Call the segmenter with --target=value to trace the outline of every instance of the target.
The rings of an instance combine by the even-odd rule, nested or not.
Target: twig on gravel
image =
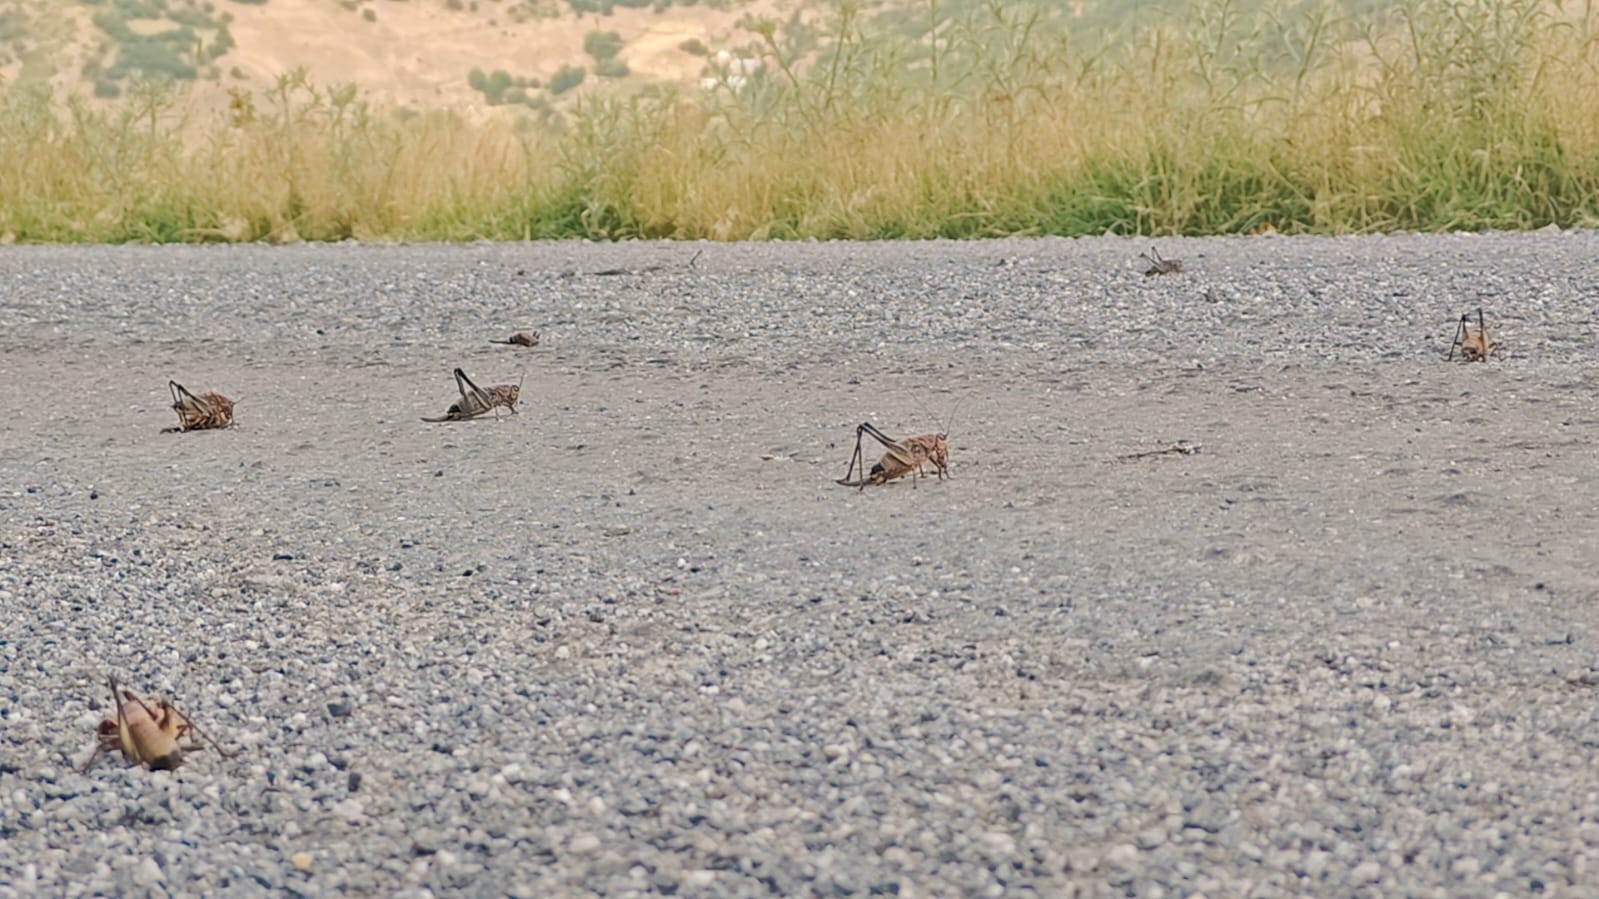
[[[1161,449],[1134,453],[1118,456],[1115,461],[1130,461],[1150,457],[1175,454],[1184,455],[1194,455],[1200,452],[1202,445],[1185,440],[1179,440],[1167,447]]]
[[[631,275],[642,275],[656,272],[669,268],[663,264],[651,264],[638,269],[618,268],[609,268],[590,273],[594,276],[601,277]],[[698,249],[685,266],[692,269],[703,251]]]

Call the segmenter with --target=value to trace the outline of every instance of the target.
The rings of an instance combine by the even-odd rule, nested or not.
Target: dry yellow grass
[[[1190,22],[1155,26],[1092,58],[1075,53],[1065,34],[1002,6],[940,33],[936,70],[926,50],[849,15],[835,16],[820,48],[789,44],[781,30],[766,30],[773,69],[741,91],[585,96],[558,130],[444,111],[405,114],[370,104],[352,90],[315,87],[301,75],[284,76],[272,91],[238,96],[227,112],[196,113],[151,87],[110,108],[75,101],[62,116],[50,97],[13,89],[0,93],[0,239],[48,241],[426,239],[650,236],[709,239],[959,237],[1007,234],[1329,232],[1592,224],[1599,215],[1599,37],[1591,16],[1553,17],[1539,4],[1415,1],[1381,23],[1340,22],[1325,16],[1216,17],[1214,4]]]

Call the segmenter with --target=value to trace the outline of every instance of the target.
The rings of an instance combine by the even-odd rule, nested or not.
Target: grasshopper
[[[896,441],[884,434],[869,422],[864,422],[856,428],[856,443],[849,468],[844,479],[835,480],[837,484],[862,489],[868,485],[880,485],[915,472],[918,477],[925,477],[924,466],[929,463],[933,465],[940,480],[947,476],[948,462],[947,434],[927,434]],[[871,436],[886,448],[885,454],[868,472],[863,464],[862,436]],[[857,469],[861,471],[858,478],[854,477]]]
[[[169,389],[173,400],[172,407],[179,417],[179,426],[163,429],[163,433],[183,432],[192,430],[228,428],[232,426],[234,402],[214,390],[196,396],[175,381],[169,379]]]
[[[182,740],[192,734],[201,736],[226,759],[233,756],[199,729],[192,720],[169,701],[162,699],[147,703],[131,690],[119,689],[114,678],[108,677],[107,682],[112,695],[115,718],[104,718],[97,727],[97,746],[81,770],[87,772],[102,752],[120,751],[129,762],[144,765],[152,770],[174,770],[182,764],[184,752],[201,751],[205,745],[197,743],[183,744]]]
[[[503,406],[510,410],[511,414],[518,414],[515,406],[520,397],[521,382],[514,385],[494,385],[487,388],[481,388],[471,381],[461,368],[456,368],[453,373],[462,398],[451,405],[444,416],[436,418],[422,417],[423,422],[465,421],[492,412],[498,418],[497,408]]]
[[[1178,259],[1163,259],[1155,248],[1151,247],[1149,254],[1140,253],[1139,256],[1150,264],[1143,274],[1147,277],[1159,275],[1180,273],[1182,269],[1182,262]]]
[[[1488,338],[1483,311],[1480,307],[1476,310],[1477,316],[1477,326],[1474,330],[1470,325],[1470,314],[1461,314],[1447,360],[1451,362],[1458,347],[1462,362],[1486,361],[1499,354],[1499,345]]]

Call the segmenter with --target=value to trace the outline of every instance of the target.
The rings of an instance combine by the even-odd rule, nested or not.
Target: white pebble
[[[145,857],[134,870],[134,881],[141,887],[151,888],[163,881],[164,877],[162,870],[153,858]]]
[[[1120,844],[1111,848],[1104,856],[1104,861],[1111,866],[1126,868],[1136,863],[1139,853],[1137,847],[1131,844]]]

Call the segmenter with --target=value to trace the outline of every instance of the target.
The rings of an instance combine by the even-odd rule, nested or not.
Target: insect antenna
[[[964,396],[955,403],[940,429],[939,434],[947,440],[950,433],[950,428],[961,406],[964,402]]]

